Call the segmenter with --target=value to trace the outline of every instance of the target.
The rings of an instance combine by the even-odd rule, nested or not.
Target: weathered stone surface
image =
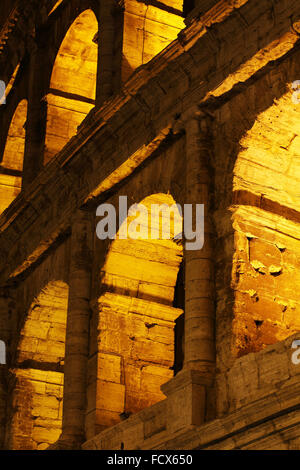
[[[300,425],[298,406],[300,365],[292,362],[293,341],[300,340],[299,197],[300,106],[295,100],[293,82],[300,79],[300,8],[298,0],[195,1],[194,9],[188,10],[187,2],[166,0],[160,2],[71,0],[67,2],[29,0],[25,2],[4,2],[0,34],[0,78],[8,83],[6,104],[0,106],[0,340],[6,343],[6,364],[0,364],[0,446],[9,449],[193,449],[300,449]],[[204,248],[188,252],[172,228],[166,240],[167,218],[161,217],[159,223],[143,219],[141,230],[162,229],[158,239],[129,239],[99,240],[96,236],[96,207],[103,202],[114,205],[119,216],[118,197],[128,195],[128,204],[205,204]]]

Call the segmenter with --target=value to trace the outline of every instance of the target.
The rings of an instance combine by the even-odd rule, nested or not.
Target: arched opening
[[[0,213],[2,213],[11,203],[21,191],[23,164],[25,145],[25,141],[27,113],[27,100],[22,100],[17,107],[11,122],[8,133],[6,143],[0,168]]]
[[[12,89],[16,79],[18,72],[20,68],[20,62],[16,67],[11,77],[9,82],[6,87],[5,93],[7,98],[9,94]]]
[[[8,448],[19,449],[45,449],[57,440],[61,433],[62,422],[63,388],[66,324],[68,297],[68,285],[60,280],[48,284],[40,293],[31,305],[22,328],[15,361],[15,367],[12,371],[15,378],[15,385],[13,390],[9,421],[10,427]]]
[[[90,357],[90,363],[97,362],[97,373],[89,388],[96,390],[95,401],[89,404],[89,423],[95,414],[96,433],[135,413],[166,398],[159,388],[174,376],[174,370],[179,371],[180,364],[175,364],[175,323],[182,314],[182,298],[177,298],[174,305],[175,289],[182,256],[182,243],[174,237],[182,232],[182,217],[172,197],[166,194],[154,194],[144,199],[141,203],[144,209],[134,214],[129,214],[111,245],[101,272],[101,294],[97,303],[99,313],[97,342],[99,346],[97,357]],[[132,239],[131,222],[138,224],[138,239]],[[165,211],[151,212],[155,204],[157,208],[164,205]],[[177,343],[182,342],[177,329]],[[182,288],[177,287],[177,295]]]
[[[234,333],[234,347],[235,355],[240,356],[263,349],[268,345],[281,341],[300,330],[300,293],[296,286],[300,285],[300,272],[299,267],[300,245],[299,235],[300,209],[300,106],[293,103],[291,91],[278,100],[269,108],[258,115],[252,128],[245,134],[240,142],[241,150],[235,163],[233,184],[235,207],[234,214],[235,244],[234,267],[234,292],[235,300],[233,329]]]
[[[47,120],[44,162],[45,164],[64,147],[67,142],[77,133],[77,128],[95,104],[98,48],[95,38],[98,32],[98,22],[92,10],[86,10],[78,16],[69,29],[61,45],[55,61],[50,82],[50,88],[47,97]]]
[[[163,0],[161,1],[137,2],[131,2],[126,5],[124,16],[124,27],[122,51],[122,82],[126,82],[133,72],[140,66],[147,63],[166,48],[170,43],[176,39],[181,30],[185,27],[183,16],[183,0]]]

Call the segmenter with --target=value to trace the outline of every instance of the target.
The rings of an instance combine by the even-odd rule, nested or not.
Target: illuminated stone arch
[[[20,63],[18,63],[18,64],[15,68],[9,81],[6,88],[6,98],[7,98],[9,94],[12,89],[19,71],[20,67]]]
[[[293,103],[291,83],[287,83],[286,91],[279,98],[265,97],[273,103],[261,110],[239,141],[239,151],[233,167],[233,208],[234,250],[232,286],[234,291],[233,350],[235,356],[241,356],[250,352],[256,352],[271,344],[281,341],[300,330],[300,297],[296,286],[300,285],[300,272],[298,259],[300,252],[300,122],[300,104]]]
[[[25,136],[26,132],[25,128],[27,117],[27,108],[28,106],[26,98],[25,100],[20,101],[15,111],[11,121],[7,136],[1,164],[0,181],[0,213],[2,213],[11,203],[21,191],[23,165],[25,145]]]
[[[14,361],[14,367],[11,371],[14,377],[15,383],[10,410],[11,416],[7,418],[11,422],[7,439],[7,448],[22,449],[46,449],[51,444],[57,441],[61,433],[62,423],[63,390],[66,324],[68,297],[68,285],[62,281],[51,281],[43,288],[31,304],[21,330]]]
[[[182,261],[183,251],[181,240],[174,240],[174,224],[171,219],[170,239],[166,239],[168,231],[167,216],[161,213],[159,217],[160,229],[150,216],[143,215],[142,226],[148,224],[148,233],[150,238],[152,229],[156,227],[159,239],[145,239],[145,232],[142,239],[120,239],[120,231],[110,245],[100,276],[100,296],[93,307],[97,317],[97,353],[91,356],[90,363],[93,367],[90,377],[88,396],[92,398],[88,401],[87,428],[94,424],[97,432],[120,421],[128,416],[165,399],[159,387],[173,377],[175,366],[175,325],[178,318],[182,318],[183,312],[179,291],[178,275]],[[141,201],[150,214],[150,208],[152,204],[171,206],[176,205],[172,195],[159,193],[147,197]],[[136,217],[130,214],[120,227],[121,232],[126,222],[130,228],[130,222]],[[177,334],[178,352],[183,344],[183,331],[180,337]],[[176,207],[177,230],[182,223],[182,219]]]
[[[62,42],[53,67],[50,82],[49,92],[47,96],[47,119],[44,160],[45,164],[64,147],[67,142],[77,133],[77,128],[95,104],[98,51],[96,38],[98,31],[98,22],[94,13],[91,9],[87,9],[78,16],[68,30]]]

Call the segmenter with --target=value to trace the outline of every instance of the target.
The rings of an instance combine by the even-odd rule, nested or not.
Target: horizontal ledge
[[[247,190],[234,190],[232,196],[232,204],[236,206],[240,205],[251,206],[259,208],[266,211],[282,217],[293,222],[300,223],[300,212],[296,210],[281,204],[268,198],[263,195],[255,194]]]

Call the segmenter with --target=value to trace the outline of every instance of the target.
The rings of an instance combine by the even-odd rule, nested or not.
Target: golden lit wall
[[[22,182],[21,173],[23,169],[23,161],[25,145],[25,127],[27,116],[27,100],[22,100],[19,104],[15,112],[11,122],[7,138],[1,166],[4,170],[9,170],[4,173],[0,174],[0,213],[4,211],[11,203],[20,192]]]
[[[40,293],[32,304],[26,316],[24,325],[21,331],[20,339],[17,350],[16,365],[12,372],[16,381],[11,399],[12,413],[9,436],[8,448],[21,449],[45,449],[60,437],[62,424],[63,386],[63,371],[65,351],[66,318],[67,314],[68,287],[63,281],[55,281],[48,284]]]
[[[177,1],[176,2],[166,1],[161,3],[173,7],[175,12],[166,11],[156,6],[142,3],[135,0],[130,0],[126,2],[126,9],[124,15],[123,61],[122,72],[122,81],[125,81],[137,67],[148,62],[155,56],[168,46],[177,36],[180,31],[184,26],[183,16],[178,16],[182,13],[183,1]]]
[[[234,223],[235,231],[235,255],[234,266],[235,308],[234,330],[236,337],[235,347],[238,355],[260,350],[266,346],[283,340],[300,329],[300,294],[296,286],[300,285],[299,262],[299,233],[297,224],[291,218],[300,208],[300,114],[299,105],[293,104],[290,91],[272,106],[258,116],[253,126],[240,141],[241,149],[234,168],[233,190],[242,194],[247,194],[255,207],[243,206],[235,212]],[[262,210],[265,206],[269,213]],[[275,209],[277,214],[272,213]]]
[[[142,239],[119,239],[120,232],[112,243],[101,273],[101,295],[93,308],[98,311],[98,348],[90,359],[90,367],[94,372],[90,374],[87,425],[95,421],[99,430],[119,422],[123,413],[129,415],[165,399],[159,387],[173,376],[174,356],[174,333],[175,321],[183,311],[173,307],[174,291],[180,263],[182,259],[182,245],[174,240],[174,227],[177,227],[176,234],[182,231],[182,220],[176,208],[174,213],[177,223],[171,222],[171,239],[163,239],[168,237],[168,217],[161,212],[155,222],[140,212],[138,221]],[[169,194],[154,194],[141,202],[150,211],[151,204],[172,206],[175,202]],[[146,239],[147,234],[155,228],[158,239]],[[130,222],[136,219],[136,214],[128,217],[127,222],[130,228]]]
[[[78,16],[70,28],[65,37],[58,52],[51,77],[50,88],[47,98],[48,111],[47,120],[44,163],[46,164],[53,156],[61,150],[64,146],[77,132],[77,128],[94,105],[96,88],[97,65],[98,53],[98,45],[93,40],[98,32],[98,23],[94,13],[90,10],[86,10]]]

